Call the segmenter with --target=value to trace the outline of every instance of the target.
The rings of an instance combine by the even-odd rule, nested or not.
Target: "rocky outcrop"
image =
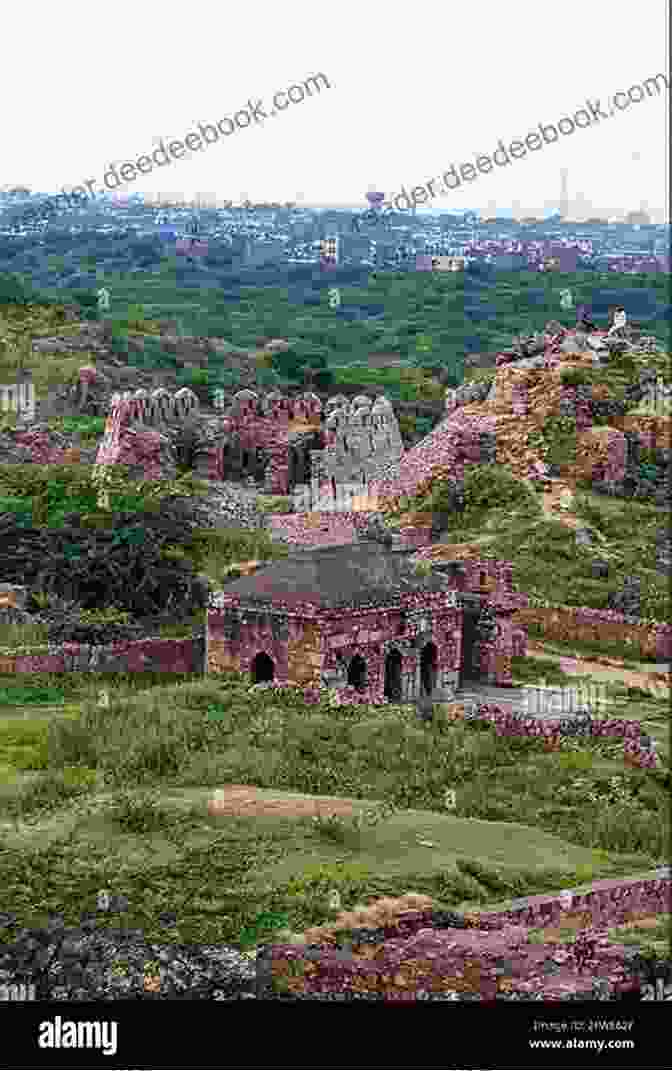
[[[622,589],[610,594],[608,598],[608,607],[628,618],[639,618],[641,614],[641,579],[638,575],[625,576]]]
[[[658,529],[656,536],[656,571],[669,577],[672,573],[672,534],[669,527]]]

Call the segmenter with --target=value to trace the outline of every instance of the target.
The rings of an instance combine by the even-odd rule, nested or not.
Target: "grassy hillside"
[[[434,723],[419,723],[412,707],[306,707],[299,693],[269,692],[263,702],[238,675],[206,678],[143,674],[124,676],[70,674],[36,679],[18,686],[13,678],[0,680],[0,858],[4,889],[17,920],[2,931],[2,941],[44,914],[56,912],[73,924],[105,888],[129,899],[122,925],[142,928],[148,940],[215,943],[221,940],[246,949],[287,926],[296,933],[330,919],[326,893],[338,889],[345,907],[412,890],[433,897],[439,906],[482,905],[502,898],[564,888],[601,877],[633,874],[665,861],[669,836],[669,765],[658,772],[623,767],[621,741],[566,741],[561,752],[547,753],[538,740],[497,736],[486,724],[447,722],[437,705]],[[209,817],[205,806],[214,789],[227,784],[257,786],[286,804],[284,816]],[[291,816],[291,793],[353,799],[353,819]],[[446,789],[455,789],[455,809],[446,811]],[[110,706],[98,706],[100,688],[108,689]],[[160,919],[165,910],[174,913],[173,923]],[[387,806],[376,818],[376,800]]]

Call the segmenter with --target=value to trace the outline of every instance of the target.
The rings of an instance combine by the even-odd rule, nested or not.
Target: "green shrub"
[[[495,380],[498,370],[495,368],[472,368],[465,371],[464,382],[471,383],[491,383]]]
[[[578,771],[582,772],[590,770],[592,768],[594,761],[593,755],[589,752],[570,752],[562,752],[557,756],[558,766],[569,771]]]
[[[56,769],[66,766],[77,766],[81,765],[95,768],[98,760],[98,749],[94,738],[91,733],[86,719],[80,715],[77,719],[60,719],[49,724],[48,735],[48,751],[51,767]]]
[[[560,465],[570,463],[576,459],[576,421],[573,417],[550,416],[546,420],[541,430],[531,432],[528,436],[528,445],[539,451],[547,463]]]
[[[148,834],[159,832],[165,828],[169,818],[160,809],[160,796],[156,791],[132,792],[125,789],[119,789],[109,803],[107,809],[107,815],[124,833],[141,834]]]
[[[286,514],[291,512],[292,508],[292,499],[287,496],[270,496],[258,495],[256,502],[256,508],[262,513],[271,513]]]
[[[74,797],[80,796],[89,790],[90,784],[82,775],[73,776],[71,771],[63,770],[51,770],[30,781],[28,785],[20,789],[15,796],[2,799],[1,809],[10,816],[21,817],[43,810],[50,810],[62,805]]]
[[[49,420],[50,425],[56,430],[62,431],[65,435],[74,434],[78,434],[84,439],[96,439],[102,436],[105,430],[106,418],[102,417],[82,416],[65,416],[60,418]]]
[[[577,368],[568,368],[561,371],[561,381],[564,386],[575,386],[584,385],[590,383],[592,378],[585,369]]]
[[[496,895],[506,894],[512,892],[512,883],[508,881],[501,870],[497,868],[472,859],[458,858],[456,864],[461,874],[472,877],[487,889]]]
[[[127,611],[122,611],[115,607],[112,606],[104,608],[79,611],[79,618],[83,624],[94,624],[98,623],[105,624],[120,623],[125,624],[129,623],[131,615]]]
[[[25,650],[48,645],[48,625],[29,622],[24,624],[0,623],[0,648],[14,651]]]
[[[27,527],[31,527],[33,518],[33,499],[10,496],[0,496],[0,515],[6,513],[11,513],[15,515],[18,520]]]
[[[466,467],[464,483],[465,509],[473,512],[485,509],[491,509],[500,507],[511,508],[529,503],[536,505],[535,497],[526,486],[504,469],[496,465],[471,465]]]
[[[65,702],[63,692],[56,688],[29,682],[25,684],[7,685],[0,685],[0,705],[29,705],[44,704],[53,705]]]

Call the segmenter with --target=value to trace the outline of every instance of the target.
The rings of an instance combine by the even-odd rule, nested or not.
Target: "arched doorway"
[[[273,660],[269,655],[264,652],[259,652],[252,661],[251,670],[253,681],[255,683],[259,683],[267,681],[272,681],[274,677],[275,668]]]
[[[394,702],[399,702],[402,697],[402,657],[399,651],[395,649],[391,649],[388,654],[385,661],[384,696]]]
[[[435,644],[431,642],[425,645],[421,652],[420,665],[420,672],[421,694],[427,696],[431,696],[436,688],[437,665],[437,649]]]
[[[347,683],[361,692],[366,686],[366,663],[363,657],[359,655],[355,655],[349,663],[347,678]]]

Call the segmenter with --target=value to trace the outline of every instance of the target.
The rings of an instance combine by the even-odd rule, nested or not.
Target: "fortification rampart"
[[[336,498],[340,485],[357,481],[365,482],[386,463],[398,461],[404,450],[397,422],[390,402],[382,397],[375,400],[359,395],[351,403],[342,395],[333,396],[323,407],[319,397],[311,391],[292,399],[274,391],[264,397],[248,389],[237,393],[212,434],[212,442],[201,454],[198,467],[212,478],[252,476],[256,479],[264,478],[266,491],[283,494],[309,483],[315,500],[319,497],[321,486],[329,482]]]
[[[119,392],[112,396],[110,414],[107,419],[105,433],[96,458],[96,465],[127,464],[133,469],[139,468],[146,479],[173,478],[176,470],[175,460],[170,449],[170,441],[156,429],[172,423],[183,424],[198,417],[198,398],[189,388],[182,388],[173,395],[162,387],[150,392],[142,388],[132,392]]]

